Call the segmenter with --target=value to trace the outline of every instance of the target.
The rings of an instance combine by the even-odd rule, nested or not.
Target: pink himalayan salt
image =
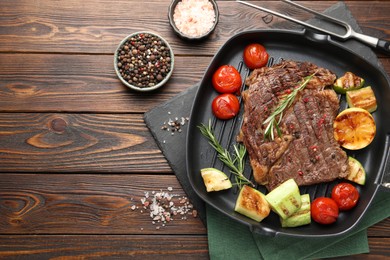
[[[204,35],[210,31],[215,21],[215,14],[213,6],[211,2],[207,0],[182,0],[176,5],[173,16],[176,27],[185,35],[192,37],[199,37]]]

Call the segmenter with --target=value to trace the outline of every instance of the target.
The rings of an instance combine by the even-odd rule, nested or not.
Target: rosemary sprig
[[[211,119],[207,127],[203,122],[198,128],[199,128],[203,136],[205,136],[208,140],[210,145],[215,149],[217,153],[217,157],[230,169],[231,173],[235,175],[235,180],[240,189],[245,184],[249,184],[253,186],[255,185],[243,175],[244,169],[246,150],[245,146],[240,144],[234,146],[234,152],[233,156],[225,149],[221,145],[215,136],[212,129],[211,124]]]
[[[264,137],[265,139],[274,140],[274,130],[275,128],[279,136],[281,136],[281,131],[279,125],[281,121],[283,116],[283,112],[289,107],[290,107],[298,93],[305,88],[307,84],[310,80],[315,74],[314,72],[312,75],[305,77],[303,82],[299,87],[295,88],[292,92],[287,95],[280,101],[278,106],[276,108],[271,114],[262,124],[267,125],[265,130],[264,133]]]

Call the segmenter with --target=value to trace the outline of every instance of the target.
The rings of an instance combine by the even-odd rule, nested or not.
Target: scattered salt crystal
[[[161,190],[158,192],[154,191],[150,192],[144,192],[144,197],[140,199],[142,206],[140,212],[143,213],[144,211],[148,212],[151,219],[151,223],[155,226],[157,222],[163,224],[157,229],[159,229],[174,220],[174,216],[177,216],[178,214],[182,215],[182,219],[187,219],[185,215],[192,215],[196,218],[197,213],[194,213],[192,204],[190,204],[187,197],[177,195],[170,193],[173,189],[171,186],[166,189],[170,192],[166,192]],[[132,210],[138,209],[139,207],[133,204],[131,207]],[[176,199],[178,201],[175,206]]]

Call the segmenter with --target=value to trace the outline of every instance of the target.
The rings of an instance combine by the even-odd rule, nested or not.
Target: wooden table
[[[78,0],[57,1],[47,0],[2,0],[0,4],[0,225],[0,258],[39,259],[70,257],[78,258],[115,257],[202,259],[208,259],[207,231],[199,218],[190,215],[185,219],[177,219],[158,229],[152,223],[150,216],[142,211],[141,199],[149,192],[171,189],[173,194],[186,195],[143,121],[143,113],[168,100],[200,80],[213,55],[226,40],[234,34],[246,29],[265,28],[292,28],[296,26],[275,17],[269,25],[261,21],[264,14],[239,5],[233,1],[218,1],[221,15],[217,30],[208,40],[201,43],[187,43],[176,37],[169,26],[167,15],[169,0],[130,1]],[[139,30],[156,31],[169,41],[176,55],[176,65],[173,76],[162,90],[148,94],[135,93],[122,85],[114,73],[113,54],[117,45],[126,35]],[[347,5],[365,33],[390,40],[390,2],[346,1]],[[388,219],[368,229],[371,254],[357,256],[363,259],[390,255],[390,220]],[[305,2],[309,6],[321,12],[337,2]],[[390,57],[377,53],[386,70],[390,74]],[[279,8],[280,2],[267,2],[265,6]],[[297,17],[303,19],[311,18],[307,14],[296,12]]]

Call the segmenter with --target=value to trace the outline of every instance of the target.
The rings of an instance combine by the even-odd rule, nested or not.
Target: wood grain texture
[[[182,201],[186,196],[175,176],[136,175],[132,174],[122,175],[71,174],[67,175],[52,174],[48,175],[36,174],[0,174],[0,191],[0,234],[134,234],[143,235],[148,234],[159,235],[163,234],[186,235],[206,235],[206,230],[199,217],[192,215],[192,209],[184,214],[172,215],[173,220],[162,226],[162,222],[156,221],[153,225],[149,207],[145,208],[141,199],[146,197],[146,193],[150,194],[146,201],[152,201],[153,192],[157,193],[161,190],[167,193],[172,197],[171,202],[178,208],[185,207],[186,203]],[[168,187],[172,188],[171,192]]]
[[[0,54],[0,104],[2,111],[23,112],[41,111],[74,112],[100,112],[105,113],[109,112],[124,113],[142,113],[168,100],[179,93],[200,81],[212,57],[180,57],[176,58],[173,76],[164,87],[152,93],[140,93],[129,89],[119,81],[115,73],[113,63],[113,55],[78,55],[50,54],[46,55],[34,54]]]
[[[141,235],[137,236],[131,235],[77,235],[79,236],[71,235],[51,236],[39,235],[31,239],[31,236],[22,235],[18,236],[8,236],[0,235],[0,258],[11,259],[96,259],[147,259],[208,259],[208,253],[207,238],[205,235],[197,236],[181,236],[161,235],[147,236]]]
[[[368,228],[368,237],[388,237],[390,233],[390,218],[388,218]]]
[[[121,175],[69,174],[65,175],[51,174],[7,174],[1,174],[0,191],[0,234],[141,234],[205,234],[206,230],[199,219],[187,214],[184,220],[181,215],[160,229],[156,230],[158,223],[153,224],[147,209],[142,208],[141,198],[148,192],[151,199],[153,191],[157,192],[161,189],[173,195],[172,201],[178,206],[183,205],[179,201],[186,196],[176,178],[171,176],[139,175]],[[368,229],[368,237],[386,237],[390,232],[390,219],[386,219]],[[139,209],[131,209],[134,204]],[[172,191],[168,191],[168,187],[172,187]]]
[[[265,24],[262,19],[266,14],[238,4],[234,1],[218,1],[221,16],[215,32],[208,41],[198,44],[190,43],[178,40],[169,25],[167,16],[168,8],[170,1],[148,1],[136,2],[123,0],[117,1],[95,0],[78,1],[72,0],[64,2],[60,1],[16,1],[9,0],[1,2],[2,15],[0,19],[0,52],[48,52],[93,53],[113,53],[118,43],[127,35],[135,31],[146,30],[157,32],[172,43],[176,54],[210,55],[216,52],[222,43],[236,33],[249,29],[274,28],[296,28],[296,26],[279,18],[274,17],[271,23]],[[373,36],[390,39],[390,28],[382,21],[389,19],[390,2],[347,2],[346,3],[358,21],[363,31]],[[293,15],[300,19],[307,19],[311,17],[307,13],[290,8],[278,1],[252,1],[255,3]],[[312,2],[308,1],[304,4],[318,11],[323,11],[337,2],[320,1]],[[133,15],[140,13],[144,14],[138,18]]]
[[[237,4],[233,0],[217,2],[222,13],[216,30],[207,41],[197,43],[181,41],[173,32],[168,24],[167,11],[170,0],[129,1],[125,0],[80,0],[58,1],[2,0],[0,4],[0,259],[88,259],[99,258],[130,259],[208,259],[207,231],[200,219],[189,214],[177,217],[162,227],[151,219],[147,208],[143,208],[141,200],[149,192],[167,191],[172,186],[173,202],[179,206],[185,193],[149,132],[143,120],[143,113],[166,101],[199,81],[215,53],[233,34],[249,29],[274,28],[295,29],[296,25],[275,17],[268,25],[262,20],[266,14]],[[116,77],[113,66],[113,54],[118,43],[128,34],[140,30],[156,31],[169,41],[175,52],[175,70],[172,78],[161,90],[143,95],[125,88]],[[390,40],[390,1],[345,1],[365,34]],[[370,253],[341,259],[384,259],[390,255],[390,217],[368,229]],[[267,7],[280,10],[301,19],[311,18],[310,14],[287,8],[279,1],[250,1]],[[336,1],[304,1],[305,5],[321,12],[336,3]],[[386,71],[390,75],[390,58],[378,53]],[[170,119],[168,114],[161,122]]]
[[[105,172],[113,172],[130,173],[139,172],[172,173],[171,169],[145,125],[142,115],[138,114],[58,114],[44,113],[40,114],[30,113],[0,113],[0,120],[1,124],[0,131],[0,172]]]
[[[73,112],[82,113],[86,112],[103,113],[143,113],[166,101],[200,81],[212,58],[203,56],[177,57],[173,76],[164,87],[153,93],[138,93],[127,88],[119,81],[114,71],[112,55],[79,55],[49,54],[45,55],[35,54],[0,54],[0,107],[3,112]],[[390,74],[390,60],[382,58],[381,61],[387,73]]]
[[[143,236],[125,235],[121,236],[115,235],[60,235],[38,235],[31,239],[31,236],[21,235],[0,235],[0,257],[10,259],[82,259],[108,258],[123,259],[182,259],[209,259],[208,252],[207,238],[205,235],[199,236],[177,236],[167,235]],[[386,247],[390,242],[390,238],[375,238],[370,240],[370,253],[337,258],[332,259],[356,259],[360,260],[388,259],[390,252]]]

